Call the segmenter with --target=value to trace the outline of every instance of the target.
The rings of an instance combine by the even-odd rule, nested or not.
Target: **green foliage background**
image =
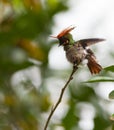
[[[50,92],[48,88],[47,81],[53,77],[58,81],[62,79],[64,82],[68,77],[71,70],[67,70],[59,71],[55,69],[53,70],[49,68],[48,57],[50,50],[54,43],[49,41],[49,36],[52,32],[52,28],[54,25],[54,17],[57,13],[68,10],[67,0],[61,0],[63,1],[55,0],[45,0],[42,2],[39,0],[1,0],[0,3],[0,66],[0,129],[3,130],[42,130],[46,120],[45,114],[50,110],[52,105]],[[97,82],[113,82],[114,80],[109,71],[113,72],[114,68],[113,66],[106,68],[102,73],[100,77],[96,77],[87,81],[86,83],[80,83],[84,81],[75,79],[71,84],[68,90],[69,94],[67,103],[68,109],[65,113],[59,122],[54,121],[50,122],[49,130],[53,130],[59,127],[63,128],[66,130],[82,130],[79,126],[80,117],[81,109],[83,106],[83,104],[88,104],[95,109],[94,126],[93,130],[113,130],[114,128],[112,127],[113,115],[111,119],[112,123],[109,118],[110,116],[104,108],[105,106],[100,106],[100,101],[106,103],[110,102],[104,99],[103,99],[97,95],[94,89],[99,83]],[[34,84],[31,78],[26,74],[24,76],[20,74],[18,78],[13,78],[21,72],[25,73],[30,71],[33,67],[37,67],[38,75],[40,75],[39,84],[38,86]],[[110,94],[112,99],[114,98],[114,93],[113,92]],[[14,79],[18,80],[14,84]],[[29,58],[34,61],[28,60]],[[6,9],[10,9],[7,12]],[[52,88],[53,86],[53,82],[52,80]],[[42,63],[37,63],[39,61]],[[77,75],[80,73],[79,71]],[[88,84],[93,83],[95,84]]]

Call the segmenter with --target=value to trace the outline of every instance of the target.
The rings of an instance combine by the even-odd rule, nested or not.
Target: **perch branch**
[[[51,119],[51,118],[53,115],[58,106],[61,102],[63,95],[65,91],[65,90],[70,82],[73,78],[74,73],[77,71],[78,67],[77,66],[73,66],[73,69],[70,75],[68,80],[64,86],[61,90],[60,96],[59,97],[56,103],[50,112],[49,116],[48,117],[45,125],[44,130],[47,130],[48,125]]]

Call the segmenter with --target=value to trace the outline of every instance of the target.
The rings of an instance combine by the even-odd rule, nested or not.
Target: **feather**
[[[93,74],[98,74],[102,69],[101,65],[98,64],[95,58],[95,57],[89,55],[85,57],[89,60],[88,61],[87,65],[92,75]]]
[[[95,44],[99,42],[105,41],[105,39],[97,38],[92,38],[90,39],[83,39],[78,41],[83,47],[84,49],[88,46]]]
[[[57,38],[59,38],[67,34],[75,28],[76,27],[72,27],[70,26],[66,28],[60,32],[57,36]]]

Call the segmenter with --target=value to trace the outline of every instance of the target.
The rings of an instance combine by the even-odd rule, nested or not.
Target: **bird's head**
[[[57,38],[59,41],[59,46],[63,45],[64,46],[69,44],[73,44],[74,42],[74,41],[71,34],[69,32],[73,30],[75,27],[70,27],[72,26],[68,27],[63,30],[56,36],[52,36],[50,37]]]

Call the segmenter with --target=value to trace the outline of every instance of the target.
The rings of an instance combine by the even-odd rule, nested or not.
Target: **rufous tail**
[[[92,75],[93,74],[98,74],[102,69],[101,65],[98,64],[96,60],[93,56],[87,56],[88,61],[87,65]]]

